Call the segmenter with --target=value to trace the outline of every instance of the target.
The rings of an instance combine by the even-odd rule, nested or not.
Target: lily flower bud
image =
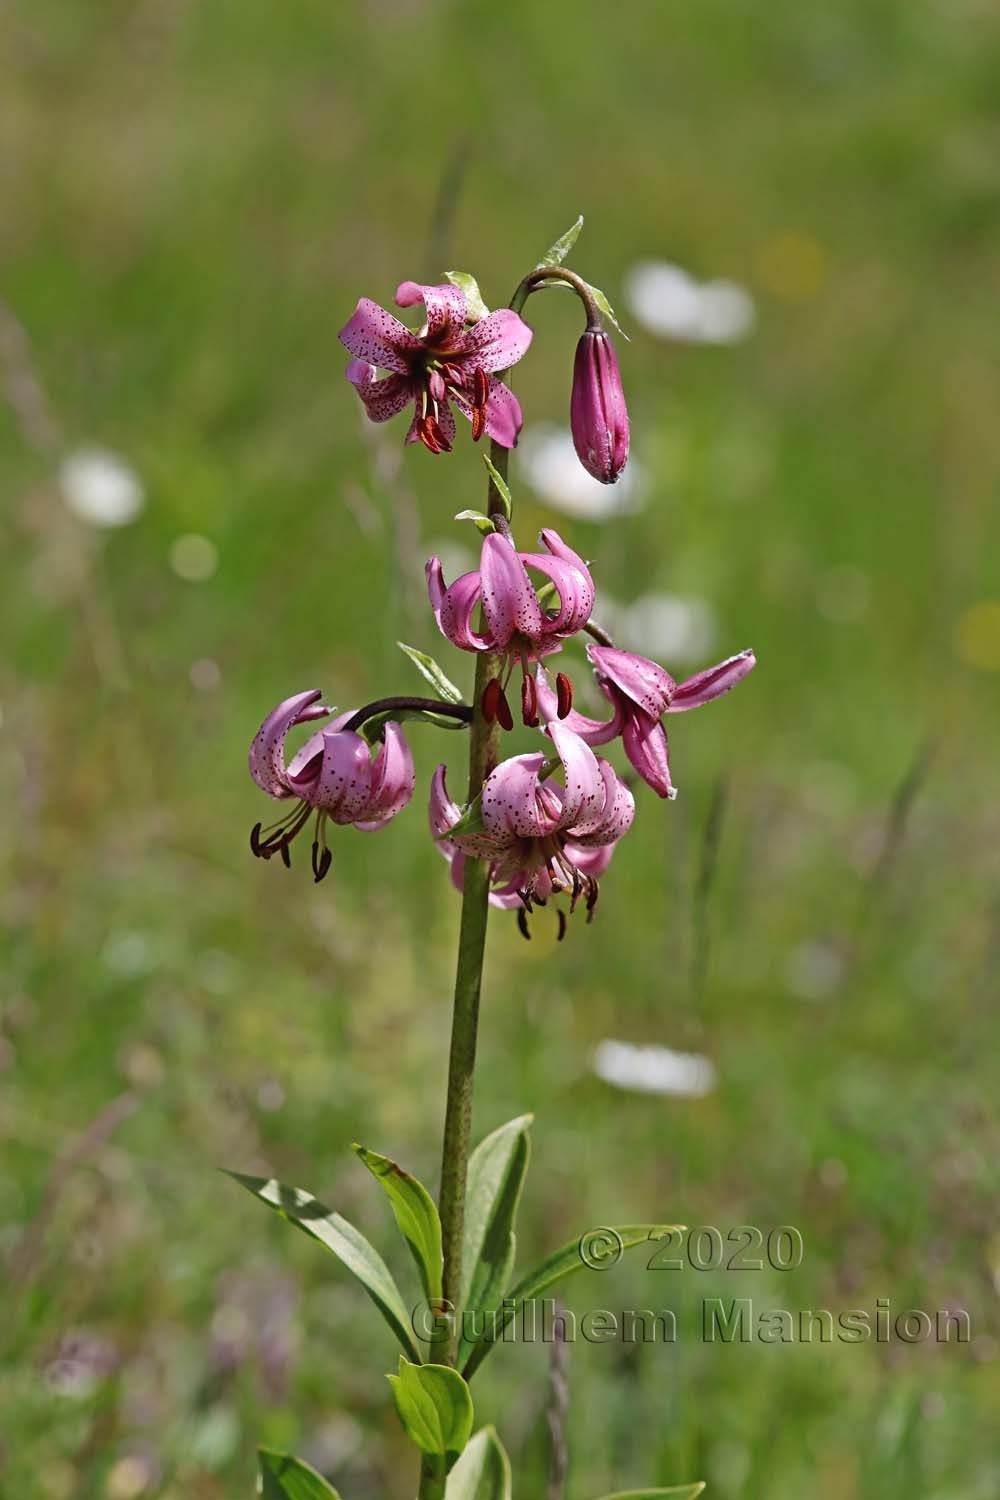
[[[602,328],[588,328],[581,337],[576,350],[571,405],[571,427],[575,449],[584,468],[595,478],[605,484],[614,483],[620,476],[627,461],[629,446],[629,422],[616,354],[608,334]]]

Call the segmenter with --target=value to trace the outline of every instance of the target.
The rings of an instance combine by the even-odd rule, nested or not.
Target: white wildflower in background
[[[59,484],[64,503],[82,520],[98,527],[113,528],[127,525],[136,519],[144,507],[145,497],[140,480],[124,459],[108,450],[94,447],[76,450],[64,460],[59,470]]]
[[[681,1097],[700,1098],[712,1092],[716,1084],[716,1071],[712,1062],[702,1055],[679,1052],[657,1045],[638,1046],[615,1040],[606,1039],[599,1044],[594,1053],[592,1065],[594,1073],[603,1080],[619,1088],[640,1092]]]
[[[620,643],[637,643],[646,655],[675,664],[702,663],[715,647],[718,633],[716,617],[711,605],[702,598],[664,593],[643,594],[619,613],[615,633],[621,637]]]
[[[514,457],[522,476],[536,493],[556,509],[580,519],[600,521],[639,509],[642,472],[634,457],[615,484],[603,484],[583,469],[577,456],[569,430],[550,424],[540,424],[523,431]]]
[[[724,344],[736,343],[748,336],[757,320],[753,296],[743,287],[726,279],[701,283],[681,268],[666,262],[648,261],[633,265],[625,279],[626,300],[635,319],[649,332],[659,337],[693,343]]]
[[[181,578],[190,582],[205,582],[215,574],[218,564],[218,549],[211,540],[199,534],[189,533],[178,537],[170,548],[169,559],[172,570]]]

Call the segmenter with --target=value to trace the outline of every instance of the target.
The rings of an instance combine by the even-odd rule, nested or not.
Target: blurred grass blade
[[[446,1500],[511,1500],[512,1486],[509,1460],[494,1428],[486,1425],[471,1438],[448,1479],[446,1494]]]
[[[488,1324],[476,1340],[464,1364],[460,1364],[466,1377],[471,1377],[512,1319],[518,1317],[522,1305],[540,1296],[551,1287],[575,1272],[587,1266],[578,1237],[555,1252],[525,1275],[505,1297],[502,1317],[497,1319],[495,1329]],[[616,1226],[612,1232],[617,1237],[622,1251],[650,1242],[651,1238],[682,1227],[649,1224],[633,1226]]]
[[[645,1488],[619,1492],[601,1497],[601,1500],[663,1500],[663,1497],[673,1497],[673,1500],[693,1500],[705,1490],[705,1481],[665,1488]]]
[[[478,1315],[467,1322],[472,1326],[490,1327],[491,1315],[500,1308],[513,1268],[515,1249],[514,1221],[530,1153],[529,1133],[532,1115],[518,1117],[495,1130],[480,1143],[469,1160],[462,1261],[462,1296],[463,1330],[458,1352],[459,1369],[477,1338],[466,1336],[465,1312]]]
[[[400,1357],[398,1374],[388,1376],[399,1417],[407,1433],[422,1453],[444,1460],[446,1470],[451,1468],[465,1447],[471,1433],[473,1418],[473,1402],[467,1383],[455,1369],[437,1364],[415,1365]]]
[[[260,1475],[260,1492],[264,1500],[339,1500],[339,1494],[311,1466],[287,1453],[261,1448],[258,1452]]]
[[[396,1222],[408,1244],[419,1271],[425,1295],[432,1302],[442,1297],[442,1255],[441,1228],[437,1208],[424,1186],[389,1158],[355,1143],[353,1149],[381,1186],[389,1199]]]
[[[411,1329],[409,1314],[390,1271],[375,1249],[359,1231],[340,1215],[329,1210],[309,1193],[283,1184],[274,1179],[263,1179],[228,1171],[229,1176],[335,1254],[363,1285],[408,1355],[420,1363],[420,1352]]]
[[[571,227],[554,242],[540,261],[537,268],[558,266],[564,262],[576,243],[583,226],[584,220],[581,214]]]
[[[432,656],[400,641],[396,643],[443,701],[458,704],[463,703],[463,696],[460,690],[447,676]]]

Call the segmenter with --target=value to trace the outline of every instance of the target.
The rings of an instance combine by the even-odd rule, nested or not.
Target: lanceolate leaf
[[[621,327],[606,294],[600,289],[588,284],[590,290],[601,310],[617,331],[628,341],[628,336]]]
[[[413,722],[431,724],[438,728],[450,730],[464,730],[467,726],[467,721],[429,709],[398,708],[383,711],[366,720],[359,731],[372,747],[380,742],[384,736],[385,726],[388,722]]]
[[[402,642],[397,642],[398,647],[403,651],[442,700],[455,704],[460,704],[463,700],[461,691],[447,676],[432,656]]]
[[[672,1500],[693,1500],[705,1490],[705,1481],[696,1483],[664,1488],[646,1488],[621,1492],[605,1496],[601,1500],[663,1500],[663,1497],[672,1497]]]
[[[470,1391],[462,1377],[452,1368],[438,1364],[414,1365],[401,1357],[398,1374],[388,1376],[400,1420],[411,1439],[423,1453],[444,1459],[445,1469],[450,1469],[468,1442],[473,1423],[473,1405]]]
[[[456,514],[454,519],[458,521],[468,520],[473,522],[482,535],[486,536],[494,533],[496,528],[492,520],[482,512],[472,509],[465,509]]]
[[[412,1331],[408,1312],[390,1271],[374,1248],[361,1233],[340,1215],[329,1210],[308,1192],[285,1185],[274,1179],[262,1179],[231,1172],[227,1173],[253,1194],[334,1253],[362,1284],[395,1334],[407,1354],[419,1363],[420,1352]]]
[[[428,1192],[418,1180],[406,1172],[390,1159],[355,1143],[353,1149],[379,1182],[388,1197],[398,1226],[409,1246],[419,1271],[425,1295],[429,1301],[438,1301],[442,1295],[442,1261],[441,1228],[437,1209]]]
[[[538,264],[539,268],[561,265],[566,259],[576,242],[582,229],[584,221],[582,214],[569,229],[554,242]]]
[[[260,1471],[261,1488],[260,1492],[264,1500],[339,1500],[338,1493],[308,1464],[288,1454],[266,1449],[258,1449],[258,1456]]]
[[[511,1500],[511,1473],[508,1458],[493,1427],[488,1426],[479,1430],[470,1440],[448,1479],[445,1500]]]
[[[515,1255],[514,1221],[530,1151],[528,1132],[533,1117],[526,1115],[512,1120],[485,1137],[469,1159],[462,1261],[462,1335],[457,1356],[460,1369],[478,1334],[492,1329],[510,1279]]]
[[[512,496],[508,485],[493,463],[488,455],[484,454],[483,459],[492,483],[493,487],[500,499],[508,521],[512,518]]]
[[[489,314],[489,310],[483,299],[476,278],[469,273],[449,271],[444,273],[448,281],[465,293],[468,316],[470,322],[478,322]]]
[[[498,1339],[512,1318],[519,1316],[523,1305],[541,1296],[551,1287],[587,1265],[582,1257],[580,1239],[575,1239],[555,1252],[525,1275],[506,1296],[502,1316],[496,1319],[496,1329],[489,1323],[461,1367],[469,1379]],[[680,1226],[639,1225],[617,1227],[615,1231],[623,1250],[635,1247]]]

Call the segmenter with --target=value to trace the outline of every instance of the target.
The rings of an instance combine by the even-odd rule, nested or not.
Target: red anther
[[[487,419],[485,406],[481,405],[475,405],[472,410],[472,437],[474,442],[478,442],[482,437],[486,429],[486,423]]]
[[[498,693],[496,716],[504,730],[511,731],[514,726],[513,716],[505,693],[498,680],[494,679],[497,683]]]
[[[498,718],[498,706],[502,690],[498,678],[492,677],[483,692],[481,704],[483,716],[487,723],[491,724]]]
[[[432,417],[427,416],[418,421],[417,432],[418,438],[431,453],[438,454],[443,451],[440,443],[434,433],[434,429],[437,425]]]
[[[474,406],[485,408],[489,393],[489,384],[487,374],[482,368],[477,366],[474,372]]]
[[[562,942],[565,937],[567,929],[567,919],[565,911],[560,908],[557,913],[558,919],[558,932],[557,941]]]
[[[437,452],[448,452],[452,451],[452,446],[444,435],[437,418],[428,413],[425,424],[430,435],[437,446]]]
[[[561,672],[556,677],[557,699],[557,715],[559,719],[565,719],[572,709],[573,697],[573,689],[571,681],[567,675]]]
[[[537,691],[534,676],[526,673],[522,681],[522,718],[525,725],[531,728],[537,727],[539,722],[537,710]]]

